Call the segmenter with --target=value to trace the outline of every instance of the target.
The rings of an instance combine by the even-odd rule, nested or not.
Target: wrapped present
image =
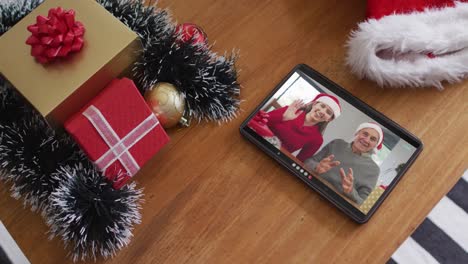
[[[78,111],[104,88],[114,78],[125,76],[129,71],[141,53],[141,42],[136,34],[94,0],[46,0],[9,30],[0,37],[0,73],[51,123],[59,126],[73,114]]]
[[[88,156],[104,173],[110,180],[114,181],[114,187],[119,190],[141,167],[168,142],[169,138],[157,119],[148,106],[131,79],[124,78],[114,80],[85,107],[66,121],[64,127],[81,147]]]

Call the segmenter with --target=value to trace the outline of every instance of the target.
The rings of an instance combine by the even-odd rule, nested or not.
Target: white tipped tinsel
[[[100,173],[95,169],[79,165],[72,167],[63,167],[53,176],[62,181],[58,188],[50,195],[49,201],[50,205],[46,213],[47,223],[50,227],[50,237],[58,236],[62,238],[67,246],[71,246],[71,256],[74,261],[83,260],[100,256],[107,258],[115,255],[117,251],[128,245],[132,236],[133,225],[141,223],[140,204],[142,196],[142,189],[137,189],[134,182],[123,187],[119,190],[115,190],[110,182]]]

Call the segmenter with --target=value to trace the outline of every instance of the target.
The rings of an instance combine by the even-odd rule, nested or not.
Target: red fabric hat
[[[433,86],[443,89],[441,81],[457,82],[468,76],[468,34],[466,30],[468,23],[468,0],[457,1],[449,0],[367,0],[367,20],[358,25],[358,29],[352,32],[348,44],[347,64],[351,67],[352,71],[362,78],[366,77],[375,81],[382,86],[414,86],[418,87]]]
[[[373,122],[367,122],[365,123],[360,124],[356,130],[356,133],[365,128],[371,128],[377,131],[379,135],[379,139],[377,144],[376,147],[379,151],[382,147],[384,136],[382,128],[377,124]]]
[[[340,116],[341,112],[341,107],[338,99],[335,97],[331,95],[323,93],[321,93],[317,95],[312,101],[313,102],[318,101],[316,102],[321,102],[327,105],[331,108],[334,113],[334,117],[335,119]]]

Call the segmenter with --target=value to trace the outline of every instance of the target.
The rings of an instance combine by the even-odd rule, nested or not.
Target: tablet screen
[[[337,195],[365,215],[369,212],[385,192],[404,171],[418,148],[418,144],[409,137],[402,129],[362,102],[354,98],[348,93],[328,84],[326,80],[313,78],[298,69],[290,74],[250,118],[246,124],[250,131],[265,145],[282,153],[287,163],[292,165],[304,181],[317,181],[331,189]]]

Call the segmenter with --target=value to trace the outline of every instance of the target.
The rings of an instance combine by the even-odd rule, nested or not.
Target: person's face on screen
[[[374,148],[377,144],[379,139],[379,135],[377,131],[371,128],[364,128],[357,132],[356,137],[353,143],[353,149],[360,153],[364,153],[368,152]]]
[[[316,122],[329,122],[333,117],[333,111],[330,106],[324,103],[320,102],[315,102],[312,106],[312,107],[311,111],[307,114],[309,119]]]

